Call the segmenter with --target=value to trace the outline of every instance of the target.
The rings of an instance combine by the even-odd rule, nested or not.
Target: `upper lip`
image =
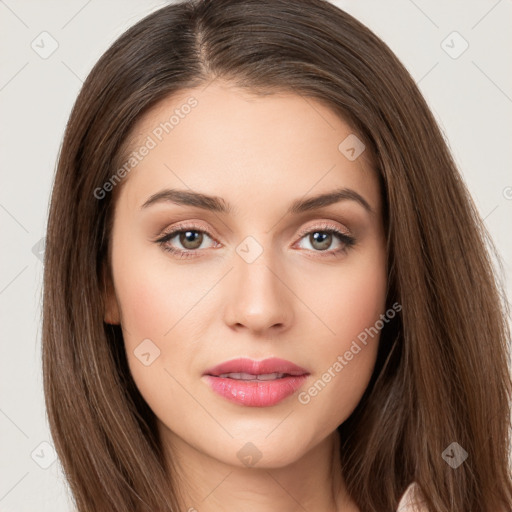
[[[253,375],[257,375],[277,373],[282,373],[292,375],[299,375],[310,374],[307,370],[287,360],[272,357],[260,361],[247,358],[238,358],[223,362],[205,371],[204,375],[218,376],[222,374],[231,373],[247,373]]]

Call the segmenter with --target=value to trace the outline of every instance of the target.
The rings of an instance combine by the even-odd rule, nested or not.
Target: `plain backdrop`
[[[2,50],[0,65],[0,167],[1,171],[0,214],[2,245],[0,271],[1,344],[0,371],[0,511],[5,512],[62,512],[71,510],[71,503],[59,463],[55,456],[45,414],[41,367],[41,291],[43,267],[41,260],[48,204],[59,149],[69,113],[85,78],[96,61],[121,33],[149,13],[164,5],[162,1],[108,0],[0,0],[0,39]],[[512,69],[512,2],[508,0],[451,1],[439,0],[347,0],[333,2],[363,22],[387,43],[414,77],[438,121],[466,183],[503,259],[509,298],[512,251],[510,232],[512,205]]]

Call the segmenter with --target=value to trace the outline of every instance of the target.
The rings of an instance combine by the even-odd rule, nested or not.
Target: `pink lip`
[[[203,375],[211,375],[216,376],[227,373],[247,373],[257,375],[275,373],[287,373],[291,375],[301,375],[310,373],[307,370],[286,360],[277,358],[270,358],[259,361],[246,358],[237,358],[222,363],[212,368],[205,371]]]
[[[246,406],[259,407],[265,407],[275,405],[299,389],[309,375],[308,371],[286,360],[275,358],[271,358],[260,361],[244,358],[238,358],[220,364],[206,371],[203,376],[214,392],[233,402]],[[230,379],[218,376],[226,373],[248,373],[254,375],[277,373],[289,374],[279,379],[262,381]]]

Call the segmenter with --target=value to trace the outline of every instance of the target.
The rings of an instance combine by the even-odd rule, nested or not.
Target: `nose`
[[[256,261],[249,263],[239,256],[235,255],[234,267],[225,283],[225,300],[224,321],[229,327],[236,330],[247,330],[258,336],[270,336],[287,329],[292,325],[293,317],[293,305],[294,295],[291,291],[284,272],[276,260],[270,257],[270,251],[264,251]]]

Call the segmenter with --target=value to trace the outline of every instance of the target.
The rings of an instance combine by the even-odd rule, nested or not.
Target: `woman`
[[[120,37],[102,57],[85,82],[67,125],[51,199],[45,259],[43,346],[45,395],[52,434],[79,511],[219,510],[412,511],[415,504],[431,512],[511,510],[512,490],[508,461],[511,382],[507,366],[507,323],[486,248],[487,234],[430,111],[411,77],[385,44],[354,18],[323,0],[218,0],[214,2],[191,0],[166,6],[142,20]]]

